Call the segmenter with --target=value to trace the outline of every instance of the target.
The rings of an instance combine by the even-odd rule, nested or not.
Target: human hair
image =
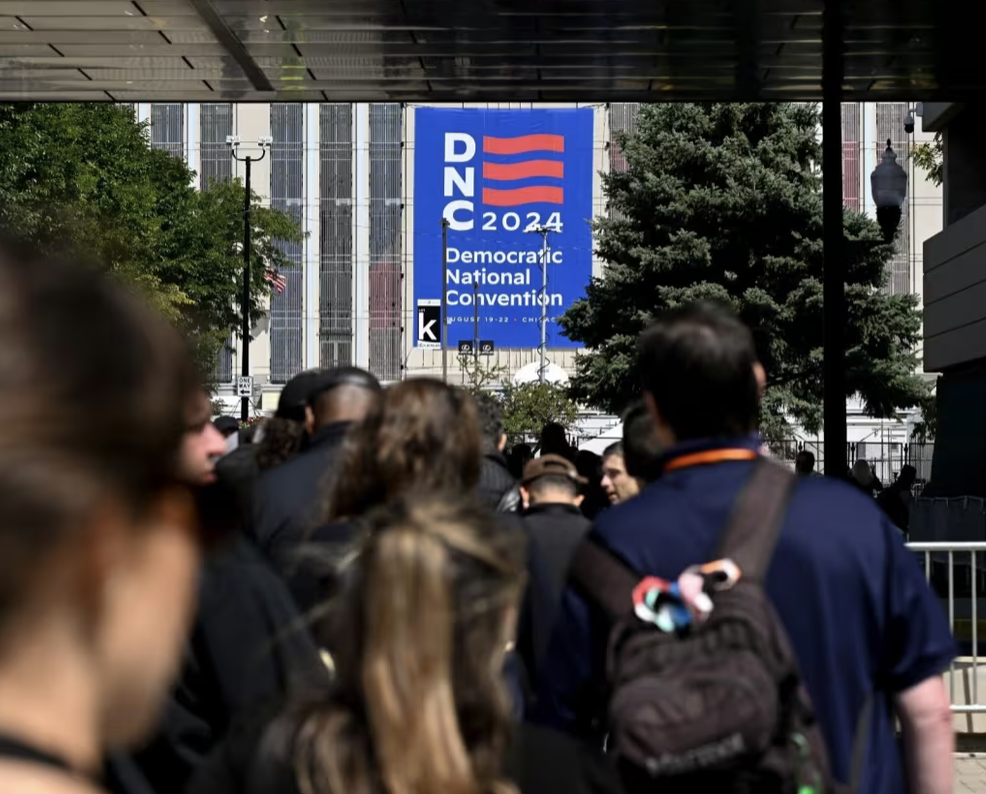
[[[628,409],[623,418],[623,454],[628,475],[644,482],[651,482],[659,476],[659,462],[661,454],[661,447],[657,437],[656,426],[650,413],[642,401],[638,401]]]
[[[475,403],[468,393],[429,377],[402,381],[388,388],[371,408],[365,419],[350,434],[344,443],[338,475],[329,496],[325,520],[331,521],[358,516],[374,506],[409,493],[429,493],[439,491],[472,492],[478,483],[482,457],[480,432]]]
[[[642,334],[638,344],[638,368],[641,373],[644,390],[651,395],[661,416],[679,441],[749,434],[756,429],[759,410],[759,388],[754,370],[757,360],[753,339],[749,329],[728,309],[712,303],[697,303],[669,312]]]
[[[526,487],[534,498],[538,500],[552,493],[563,492],[567,497],[574,498],[578,493],[578,484],[568,476],[553,474],[546,474],[530,482]]]
[[[563,457],[570,457],[572,452],[571,446],[569,444],[564,426],[556,422],[548,422],[542,429],[539,441],[539,450],[541,454],[557,454]]]
[[[275,416],[265,423],[263,437],[258,446],[256,457],[257,464],[260,471],[264,471],[280,465],[293,458],[300,450],[305,437],[305,425],[292,419]]]
[[[609,457],[616,456],[624,457],[624,447],[622,441],[618,441],[611,444],[605,448],[601,457],[604,460]]]
[[[801,450],[796,454],[795,465],[796,471],[800,473],[811,473],[814,468],[816,460],[814,454],[808,450]]]
[[[391,502],[368,513],[360,523],[366,534],[347,584],[336,604],[341,620],[338,644],[333,655],[336,673],[333,690],[324,701],[302,707],[294,722],[292,752],[298,785],[303,794],[433,794],[452,791],[473,794],[517,794],[501,771],[509,737],[510,701],[498,660],[503,652],[511,617],[516,612],[524,584],[524,541],[518,528],[500,526],[488,509],[453,492]]]
[[[26,248],[3,242],[0,249],[0,515],[0,622],[6,622],[43,564],[107,497],[114,500],[138,518],[178,477],[178,457],[191,406],[200,389],[194,362],[179,334],[120,283],[73,258],[43,257]]]
[[[496,398],[489,394],[482,393],[475,396],[478,418],[482,435],[483,454],[496,454],[499,450],[499,443],[505,432],[504,423],[504,413],[502,405]]]

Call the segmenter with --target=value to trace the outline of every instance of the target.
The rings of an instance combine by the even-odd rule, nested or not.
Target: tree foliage
[[[541,384],[536,382],[516,385],[508,384],[504,386],[502,397],[504,412],[504,427],[509,443],[517,443],[527,439],[538,437],[545,425],[554,422],[564,427],[567,433],[572,429],[578,417],[578,406],[569,396],[566,387],[550,383]]]
[[[769,380],[764,402],[765,430],[780,432],[791,417],[812,433],[820,427],[822,394],[823,276],[820,117],[817,105],[751,104],[658,104],[641,106],[635,134],[617,136],[628,168],[601,176],[611,215],[593,221],[598,253],[607,264],[604,273],[560,320],[566,336],[588,347],[578,359],[573,397],[618,413],[639,393],[634,371],[635,341],[641,331],[665,310],[702,298],[728,302],[751,328]],[[869,414],[884,417],[919,403],[928,391],[916,372],[921,319],[915,297],[884,292],[893,246],[885,244],[876,223],[849,209],[844,214],[849,322],[846,332],[847,397],[859,393]]]
[[[458,356],[458,361],[463,377],[463,388],[471,394],[493,394],[502,406],[504,414],[504,425],[509,444],[519,443],[527,439],[538,437],[546,424],[553,422],[559,423],[569,432],[574,426],[578,417],[578,406],[571,398],[566,387],[551,383],[536,383],[513,384],[508,377],[509,371],[506,367],[491,363],[487,357],[464,354]]]
[[[916,166],[925,172],[929,180],[936,186],[941,186],[943,182],[943,140],[939,131],[931,141],[916,144],[912,149],[912,156]]]
[[[463,388],[474,395],[491,391],[497,388],[507,377],[509,373],[508,369],[501,365],[491,363],[489,357],[470,354],[458,354],[457,358],[463,380]]]
[[[241,181],[218,183],[201,192],[192,187],[194,175],[185,161],[149,147],[147,125],[137,124],[130,109],[109,104],[0,104],[0,222],[7,231],[44,250],[81,252],[141,289],[164,314],[180,324],[193,339],[207,370],[220,346],[240,325],[244,188]],[[251,319],[260,320],[270,284],[264,279],[265,267],[284,268],[290,264],[275,242],[302,239],[300,230],[288,216],[263,206],[258,195],[252,194]]]

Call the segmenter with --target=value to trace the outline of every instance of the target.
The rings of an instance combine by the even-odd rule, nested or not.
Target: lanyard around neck
[[[663,467],[663,471],[667,472],[697,466],[729,461],[754,460],[758,457],[758,453],[752,450],[741,448],[726,448],[693,453],[681,456],[668,461]]]

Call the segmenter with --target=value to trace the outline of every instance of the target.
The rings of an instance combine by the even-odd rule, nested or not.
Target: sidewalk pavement
[[[986,758],[957,756],[955,762],[955,779],[954,788],[955,794],[986,794]]]

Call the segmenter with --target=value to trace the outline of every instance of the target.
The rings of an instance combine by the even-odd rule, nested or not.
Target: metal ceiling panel
[[[56,49],[69,59],[76,56],[87,57],[104,55],[125,56],[174,56],[211,55],[216,56],[224,54],[225,50],[218,43],[212,44],[190,45],[179,50],[159,37],[156,44],[58,44]]]
[[[192,16],[197,17],[198,13],[192,4],[186,0],[137,0],[141,11],[148,16]]]
[[[505,97],[512,101],[653,101],[657,99],[820,99],[823,0],[546,0],[483,0],[471,3],[460,0],[0,0],[0,54],[4,91],[26,99],[69,99],[79,96],[78,77],[88,75],[93,97],[106,91],[157,100],[268,101],[496,101]],[[961,98],[962,92],[986,92],[986,70],[965,5],[953,0],[844,0],[843,67],[846,100]]]
[[[25,29],[17,32],[0,29],[0,43],[27,43],[58,46],[83,42],[91,44],[147,44],[165,41],[158,31],[135,31],[113,30],[86,31],[82,34],[78,31],[29,31]],[[213,37],[208,41],[216,41]]]
[[[11,44],[0,42],[0,58],[20,58],[25,57],[54,55],[54,52],[50,46],[43,44]]]
[[[0,15],[41,17],[40,16],[68,17],[77,16],[82,12],[87,16],[97,17],[126,15],[141,16],[140,10],[130,0],[0,0]]]
[[[82,33],[93,30],[102,31],[131,31],[152,30],[156,31],[179,30],[207,30],[206,24],[196,17],[181,16],[169,17],[150,17],[126,15],[110,16],[48,16],[44,17],[25,15],[20,17],[33,31],[78,31]],[[76,11],[84,9],[85,5],[80,5]]]
[[[102,91],[90,90],[86,91],[78,90],[63,90],[61,93],[60,101],[71,102],[102,102],[109,101],[112,99]],[[24,100],[23,88],[19,88],[12,90],[5,87],[0,87],[0,102],[15,102]]]

